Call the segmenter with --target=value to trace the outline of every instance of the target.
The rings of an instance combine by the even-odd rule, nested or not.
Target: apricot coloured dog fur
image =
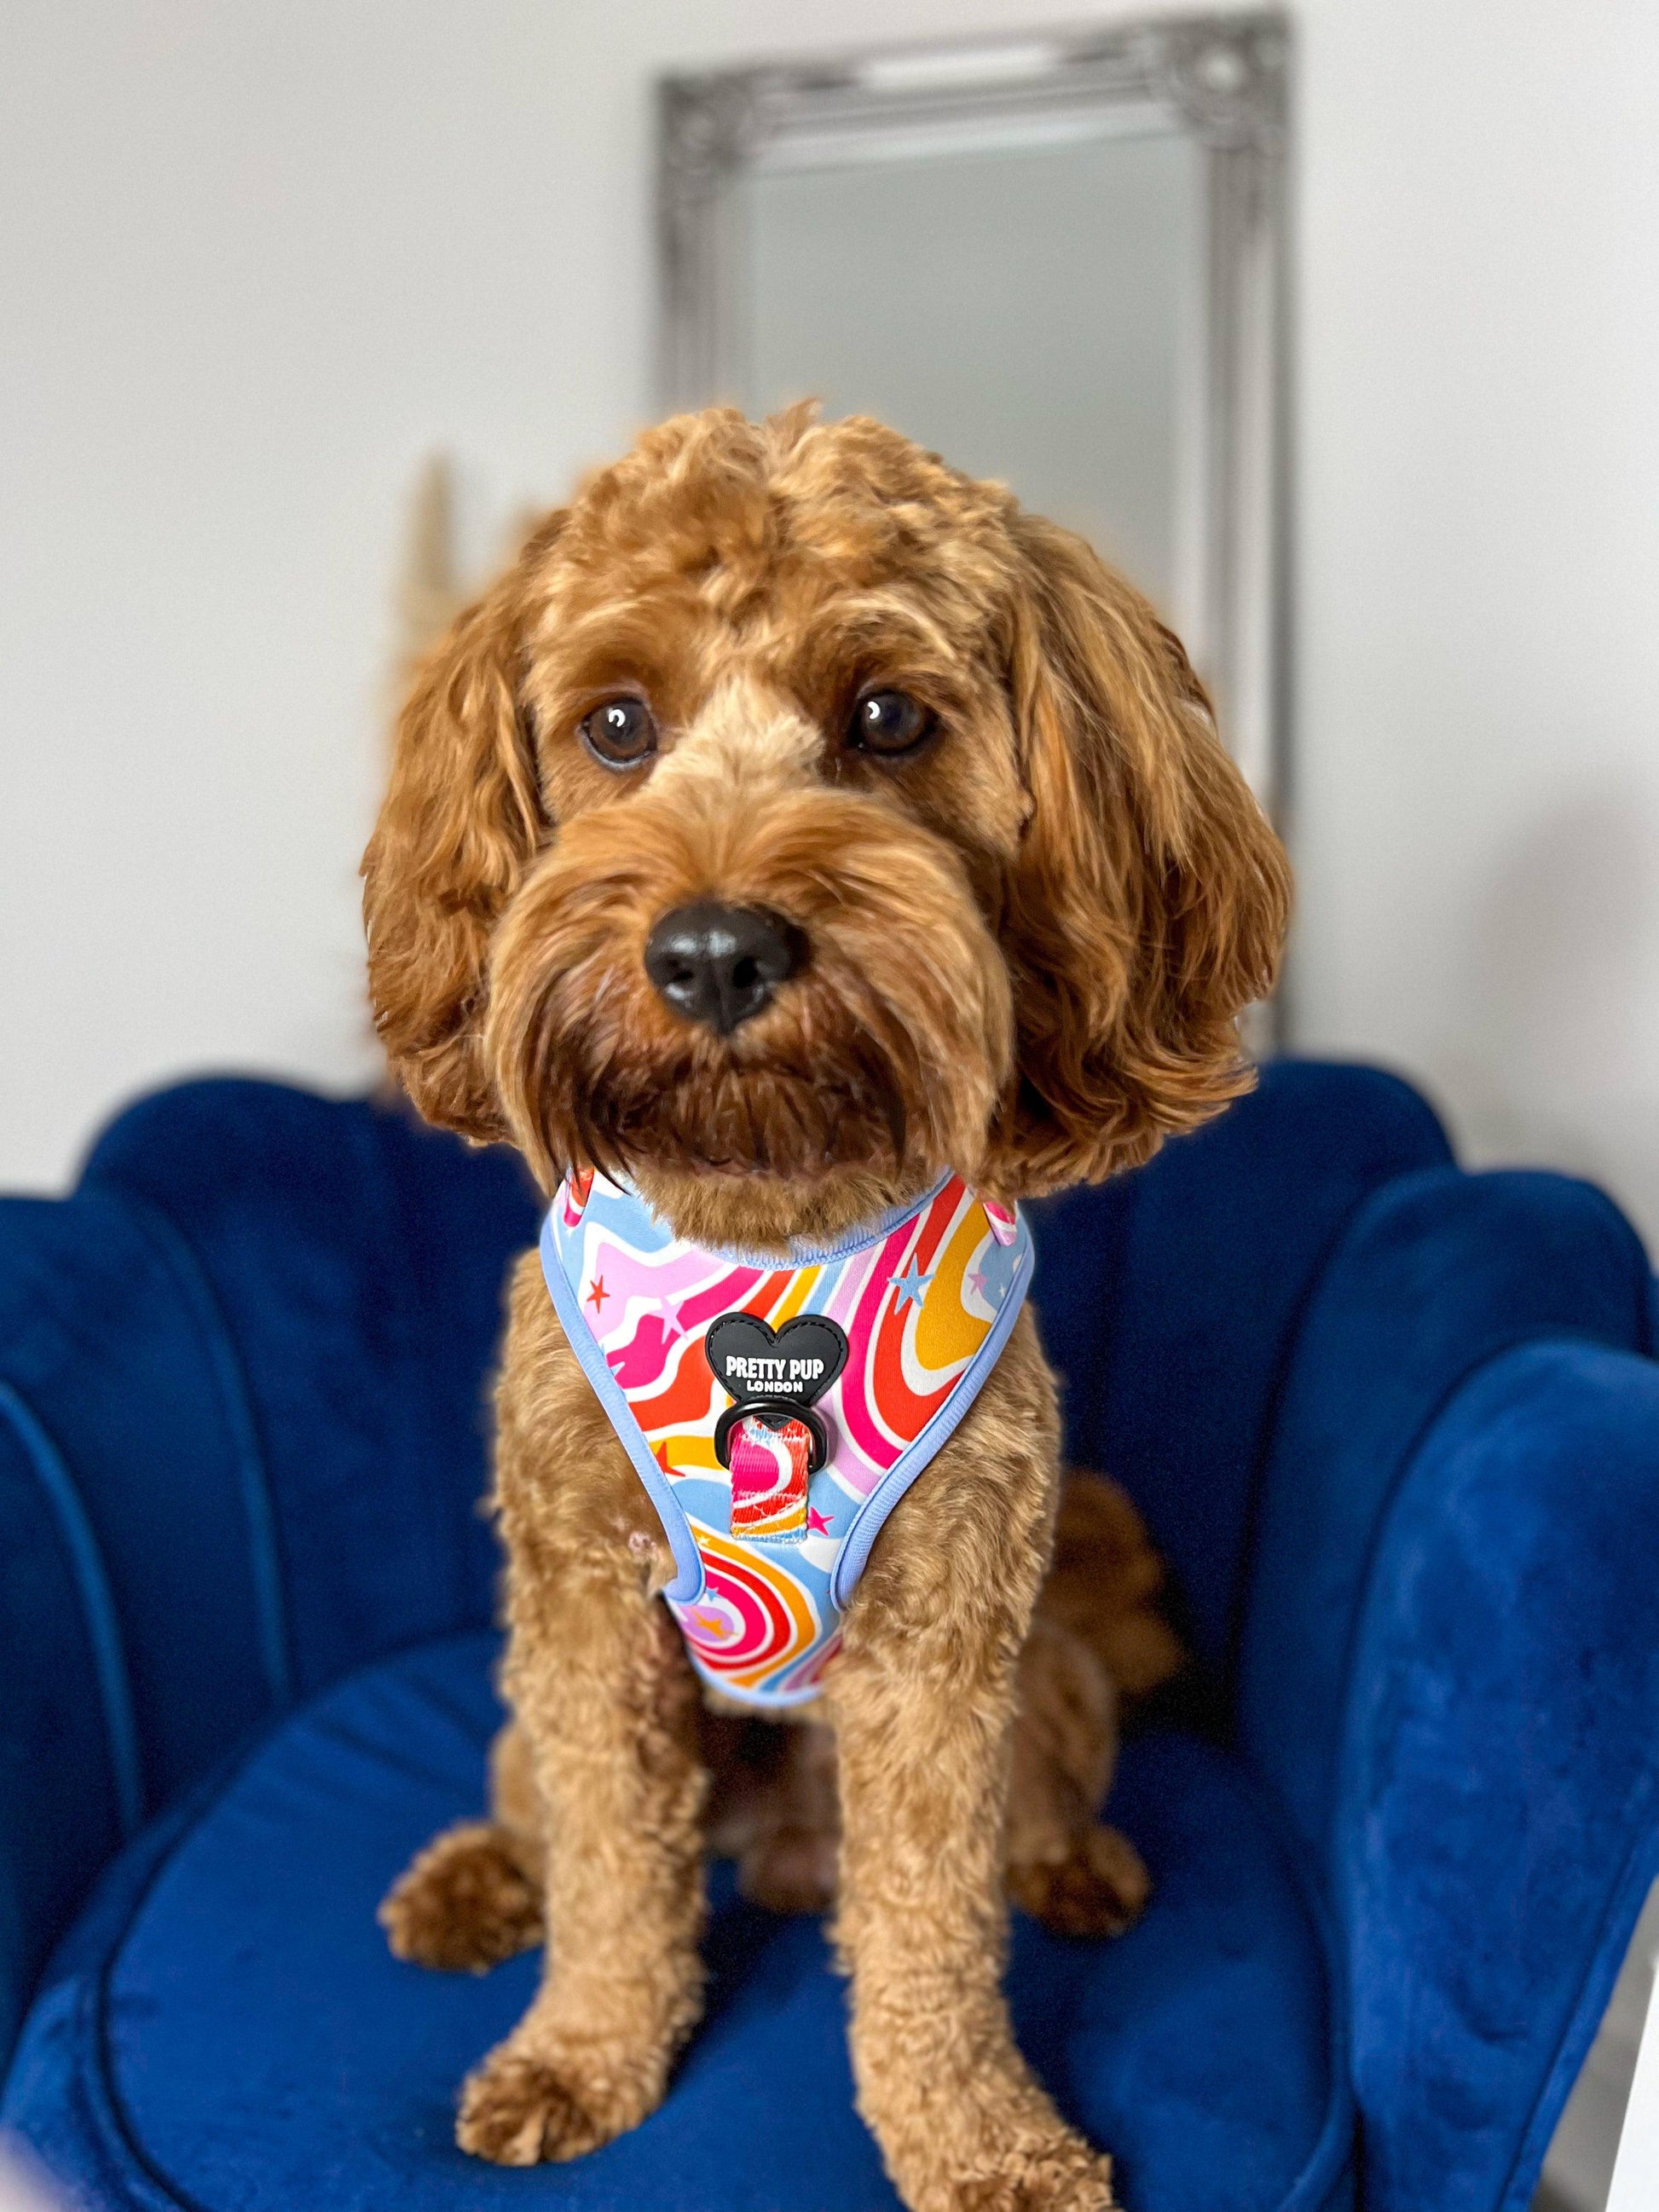
[[[665,423],[552,515],[422,666],[402,718],[390,788],[365,860],[372,997],[392,1063],[424,1115],[477,1140],[513,1141],[549,1192],[574,1164],[624,1173],[680,1236],[750,1249],[836,1233],[925,1189],[944,1169],[1008,1201],[1132,1166],[1246,1087],[1235,1017],[1272,984],[1289,899],[1283,852],[1216,736],[1207,701],[1176,640],[1083,543],[868,419],[823,426],[798,409],[757,426],[721,410]],[[648,2114],[701,2008],[704,1849],[735,1851],[750,1894],[783,1909],[834,1902],[859,2105],[912,2212],[1092,2212],[1110,2203],[1109,2161],[1062,2123],[1013,2045],[1001,1994],[1008,1893],[1059,1926],[1099,1932],[1133,1918],[1147,1886],[1130,1845],[1096,1823],[1115,1752],[1115,1697],[1152,1686],[1178,1657],[1155,1606],[1161,1571],[1127,1499],[1095,1477],[1060,1483],[1056,1390],[1028,1311],[965,1420],[891,1515],[857,1589],[820,1699],[757,1760],[751,1723],[708,1710],[659,1593],[673,1566],[650,1502],[562,1338],[532,1253],[515,1273],[498,1395],[494,1502],[507,1553],[506,1691],[515,1718],[495,1748],[492,1818],[449,1832],[415,1861],[384,1908],[394,1949],[434,1964],[479,1966],[545,1936],[542,1984],[525,2018],[464,2085],[458,2134],[465,2148],[508,2164],[578,2156]],[[650,983],[646,942],[667,911],[709,898],[781,919],[806,956],[755,1014],[728,1030],[684,1018]]]

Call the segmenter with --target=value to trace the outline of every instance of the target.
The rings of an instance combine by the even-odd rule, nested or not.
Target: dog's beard
[[[497,935],[491,970],[485,1048],[513,1133],[546,1188],[573,1165],[640,1177],[645,1171],[794,1185],[855,1176],[864,1187],[917,1188],[945,1167],[972,1171],[1008,1076],[1012,1030],[1007,971],[953,853],[939,841],[866,802],[815,793],[757,805],[740,823],[723,810],[701,829],[653,805],[648,796],[573,823],[516,897]],[[685,1021],[655,994],[644,971],[645,942],[662,912],[709,891],[782,915],[799,929],[808,948],[805,966],[729,1036]]]
[[[727,1067],[711,1078],[695,1067],[641,1087],[620,1084],[577,1102],[573,1117],[585,1155],[609,1172],[633,1173],[643,1166],[799,1181],[825,1170],[863,1166],[902,1183],[907,1173],[909,1117],[902,1091],[890,1073],[878,1066],[843,1066],[823,1078],[783,1066]]]
[[[801,1181],[840,1170],[863,1169],[896,1186],[930,1170],[942,1135],[918,1056],[891,1020],[876,1023],[823,1005],[824,994],[792,987],[790,1005],[773,1009],[729,1041],[688,1029],[611,978],[590,1005],[571,1008],[569,979],[552,982],[541,996],[538,1018],[527,1025],[514,1088],[550,1162],[592,1165],[615,1178],[651,1170]],[[634,1018],[605,1018],[605,1009],[631,1000]]]

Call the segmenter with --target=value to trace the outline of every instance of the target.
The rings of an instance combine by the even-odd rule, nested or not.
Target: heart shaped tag
[[[775,1332],[765,1321],[742,1313],[722,1316],[709,1325],[704,1340],[706,1358],[715,1377],[738,1405],[758,1400],[783,1401],[796,1406],[810,1406],[831,1385],[844,1367],[849,1352],[846,1334],[836,1322],[817,1315],[798,1316]]]
[[[713,1374],[733,1400],[715,1425],[714,1448],[720,1464],[730,1468],[732,1432],[750,1414],[803,1428],[808,1442],[808,1470],[816,1473],[824,1464],[828,1445],[823,1422],[811,1406],[841,1373],[849,1354],[847,1337],[838,1324],[820,1315],[798,1316],[775,1332],[767,1322],[744,1313],[722,1315],[709,1325],[704,1335],[705,1355]]]

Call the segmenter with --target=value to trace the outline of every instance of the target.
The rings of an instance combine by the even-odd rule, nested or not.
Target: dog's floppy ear
[[[362,863],[370,992],[374,1019],[392,1068],[426,1119],[483,1142],[507,1134],[481,1051],[488,947],[495,923],[535,852],[546,828],[532,752],[517,696],[531,577],[564,519],[556,514],[538,528],[514,563],[482,599],[464,611],[417,670],[398,720],[389,786]]]
[[[1216,734],[1209,702],[1181,646],[1145,600],[1073,534],[1022,513],[1013,520],[1019,567],[1010,641],[1009,680],[1030,811],[1022,844],[1010,874],[1003,934],[1020,1017],[1016,1086],[1005,1103],[986,1170],[991,1187],[1030,1194],[1101,1176],[1148,1158],[1165,1135],[1196,1125],[1250,1084],[1234,1026],[1240,1010],[1271,989],[1287,921],[1291,878],[1282,847]]]

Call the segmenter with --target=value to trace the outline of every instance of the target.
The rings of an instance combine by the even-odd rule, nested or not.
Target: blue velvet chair
[[[486,1375],[507,1258],[532,1236],[536,1208],[512,1158],[469,1153],[388,1109],[250,1082],[207,1082],[149,1098],[113,1124],[70,1199],[0,1206],[0,2047],[4,2116],[83,2206],[198,2211],[874,2212],[896,2202],[851,2107],[842,2006],[817,1925],[749,1910],[714,1870],[710,2007],[660,2112],[632,2136],[576,2165],[511,2172],[465,2160],[450,2138],[456,2083],[525,2003],[536,1962],[447,1978],[393,1962],[374,1925],[375,1902],[416,1845],[482,1802],[495,1562],[483,1520]],[[1126,1481],[1173,1565],[1202,1691],[1187,1723],[1149,1726],[1127,1745],[1112,1806],[1159,1885],[1146,1920],[1118,1943],[1072,1944],[1017,1920],[1009,1983],[1018,2035],[1063,2108],[1115,2152],[1133,2212],[1488,2212],[1523,2206],[1659,1856],[1659,1386],[1648,1266],[1631,1228],[1595,1190],[1546,1174],[1462,1174],[1420,1098],[1372,1071],[1285,1063],[1225,1118],[1132,1178],[1040,1208],[1037,1301],[1065,1385],[1072,1455]]]

